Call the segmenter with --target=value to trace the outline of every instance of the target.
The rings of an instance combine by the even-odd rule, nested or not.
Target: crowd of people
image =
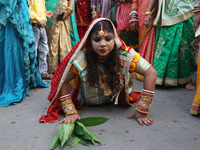
[[[138,102],[135,112],[129,116],[137,119],[140,124],[152,124],[153,120],[147,115],[153,98],[155,85],[174,86],[184,85],[187,90],[192,90],[196,88],[192,84],[192,78],[197,66],[197,90],[199,87],[199,74],[200,68],[195,57],[195,53],[199,48],[200,30],[199,26],[200,20],[200,0],[181,0],[177,1],[169,0],[14,0],[14,2],[0,0],[0,27],[1,59],[0,68],[2,68],[2,73],[0,77],[0,107],[5,107],[19,102],[28,95],[28,90],[31,88],[50,86],[41,79],[51,79],[51,90],[48,98],[51,102],[46,115],[42,116],[39,121],[48,123],[59,119],[60,112],[64,112],[66,116],[61,122],[72,123],[80,118],[76,109],[80,109],[84,105],[120,104],[125,105],[132,105]],[[199,114],[200,108],[200,101],[199,90],[198,89],[190,112],[195,115]],[[133,84],[132,77],[144,82],[144,84],[142,92],[135,92],[133,88]]]

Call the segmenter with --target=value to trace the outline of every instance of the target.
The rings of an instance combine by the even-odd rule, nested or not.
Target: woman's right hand
[[[77,114],[70,114],[72,115],[67,115],[64,119],[59,122],[60,123],[69,123],[67,124],[72,123],[73,123],[77,120],[81,119],[79,115]]]
[[[138,22],[136,21],[132,22],[130,24],[130,30],[131,30],[135,33],[139,32],[138,31]]]
[[[150,28],[153,24],[152,19],[152,15],[146,15],[144,22],[145,26],[148,28]]]

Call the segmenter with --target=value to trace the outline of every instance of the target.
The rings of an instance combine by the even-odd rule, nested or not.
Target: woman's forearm
[[[156,77],[157,77],[157,73],[153,67],[151,66],[144,74],[144,88],[145,90],[154,91],[155,87]]]
[[[74,1],[75,0],[69,0],[69,7],[73,9]]]

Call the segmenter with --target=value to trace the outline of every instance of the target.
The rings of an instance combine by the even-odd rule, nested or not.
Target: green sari
[[[153,66],[157,72],[157,76],[156,85],[160,85],[164,84],[166,86],[175,86],[188,83],[192,80],[192,76],[195,70],[195,46],[194,48],[195,41],[195,37],[193,32],[194,30],[192,26],[193,24],[193,15],[191,11],[192,7],[189,7],[193,4],[191,0],[182,0],[182,3],[176,4],[174,0],[168,1],[170,0],[160,0],[163,5],[159,4],[159,10],[157,16],[156,20],[154,24],[157,25],[156,37],[155,46],[155,53]],[[184,7],[179,6],[179,10],[177,10],[176,14],[169,14],[170,4],[174,6],[170,6],[174,11],[174,7],[181,4],[185,5],[184,9],[187,8],[189,10],[184,13],[180,9]],[[168,6],[164,5],[168,4]],[[170,17],[172,18],[170,21]]]

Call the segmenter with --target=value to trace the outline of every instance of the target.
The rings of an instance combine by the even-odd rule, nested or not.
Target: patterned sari
[[[159,3],[159,7],[157,15],[154,24],[157,25],[156,40],[156,44],[154,60],[153,66],[157,72],[157,77],[156,84],[161,85],[163,84],[167,86],[176,86],[180,84],[185,84],[191,81],[195,68],[195,56],[194,58],[195,50],[194,46],[195,42],[195,37],[193,31],[194,30],[192,26],[193,24],[193,20],[192,16],[194,15],[192,11],[194,1],[187,0],[183,0],[179,2],[172,0],[160,0]]]
[[[11,104],[19,103],[22,99],[28,95],[28,88],[45,87],[49,85],[43,82],[40,74],[38,68],[36,59],[35,48],[35,44],[33,31],[30,22],[29,12],[26,0],[18,0],[8,1],[0,0],[0,7],[2,11],[0,11],[0,59],[1,61],[0,66],[1,70],[0,81],[0,107],[5,107]]]
[[[68,0],[46,0],[45,3],[46,8],[48,11],[52,11],[54,14],[54,15],[50,20],[48,17],[47,24],[47,33],[49,46],[48,63],[48,72],[50,73],[54,73],[64,58],[71,49],[72,48],[70,34],[71,27],[70,22],[70,18],[72,15],[65,20],[63,21],[58,21],[57,19],[57,15],[59,14],[67,8],[69,3]],[[73,24],[72,27],[74,27]]]

